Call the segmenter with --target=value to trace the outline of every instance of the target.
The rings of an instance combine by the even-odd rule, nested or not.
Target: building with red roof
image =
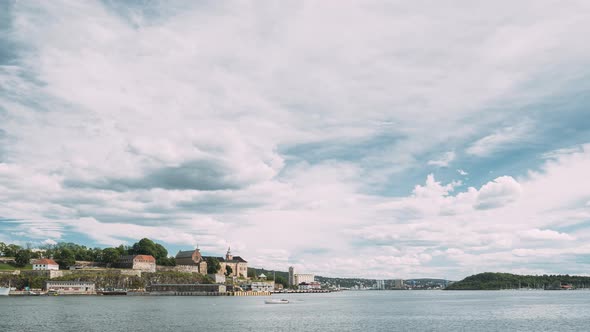
[[[144,272],[156,272],[156,260],[153,256],[149,255],[128,255],[126,256],[121,256],[119,260],[116,264],[118,268],[127,268]]]
[[[59,265],[52,259],[43,258],[35,261],[34,260],[32,266],[33,270],[59,270]]]

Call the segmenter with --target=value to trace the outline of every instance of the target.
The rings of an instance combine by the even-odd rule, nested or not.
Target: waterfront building
[[[319,290],[321,289],[321,285],[319,282],[313,281],[311,282],[304,282],[299,284],[298,287],[299,290]]]
[[[95,285],[93,282],[73,281],[50,281],[45,281],[45,289],[49,292],[55,292],[59,294],[95,294]]]
[[[116,265],[120,268],[127,268],[144,272],[156,272],[156,261],[154,257],[150,255],[128,255],[126,256],[121,256],[119,260]]]
[[[226,286],[218,284],[153,284],[146,287],[146,291],[153,295],[208,295],[224,293],[226,292]]]
[[[303,283],[309,284],[315,282],[315,276],[312,274],[299,274],[295,273],[294,267],[292,266],[290,267],[289,268],[289,281],[288,279],[289,286],[297,286]]]
[[[205,259],[201,254],[199,248],[194,249],[196,250],[186,251],[179,251],[175,257],[176,265],[179,266],[197,266],[198,273],[203,274],[207,274],[207,263]]]
[[[253,281],[247,288],[252,291],[257,292],[269,292],[274,291],[275,287],[275,282],[273,281]]]
[[[54,260],[43,258],[45,259],[40,259],[33,262],[32,267],[33,270],[59,270],[59,266]]]

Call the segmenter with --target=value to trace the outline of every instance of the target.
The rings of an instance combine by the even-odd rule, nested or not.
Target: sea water
[[[264,300],[272,297],[199,297],[54,296],[32,297],[0,297],[0,331],[245,331],[590,331],[590,291],[347,291],[327,294],[293,294],[273,295],[272,298],[288,298],[291,304],[283,305],[264,304]]]

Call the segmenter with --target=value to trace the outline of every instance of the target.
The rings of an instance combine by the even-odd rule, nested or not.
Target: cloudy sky
[[[590,270],[590,49],[590,1],[529,1],[155,1],[7,1],[0,1],[0,242],[41,244],[70,241],[98,247],[132,243],[145,236],[164,244],[173,253],[198,246],[206,253],[223,254],[229,245],[253,266],[284,270],[292,264],[298,271],[330,276],[385,278],[436,277],[458,279],[482,271],[588,274]]]

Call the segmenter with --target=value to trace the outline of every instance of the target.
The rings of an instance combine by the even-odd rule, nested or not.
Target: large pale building
[[[207,263],[205,259],[201,254],[199,249],[197,247],[195,250],[189,251],[179,251],[175,257],[175,261],[177,266],[197,266],[198,270],[198,273],[203,274],[207,274]]]
[[[219,261],[220,265],[220,269],[217,274],[225,274],[228,266],[231,268],[231,272],[228,276],[247,278],[247,261],[239,256],[233,256],[229,247],[225,257],[214,257]],[[208,257],[204,257],[205,259]]]
[[[312,274],[295,274],[294,277],[295,281],[295,285],[298,285],[304,283],[313,283],[315,280],[315,276]]]
[[[121,256],[117,262],[116,266],[120,268],[127,268],[144,272],[156,272],[156,260],[153,256],[149,255],[128,255],[126,256]]]
[[[289,281],[288,279],[289,286],[295,286],[299,285],[303,283],[307,284],[315,282],[315,276],[312,274],[296,274],[293,266],[289,267]]]
[[[50,259],[42,258],[44,259],[40,259],[33,262],[32,267],[33,270],[59,270],[59,266],[54,260]]]
[[[376,280],[376,282],[375,289],[382,290],[386,289],[385,288],[385,281],[383,280]]]
[[[60,294],[95,294],[95,283],[91,282],[75,281],[45,281],[45,289],[49,292],[54,292]]]

